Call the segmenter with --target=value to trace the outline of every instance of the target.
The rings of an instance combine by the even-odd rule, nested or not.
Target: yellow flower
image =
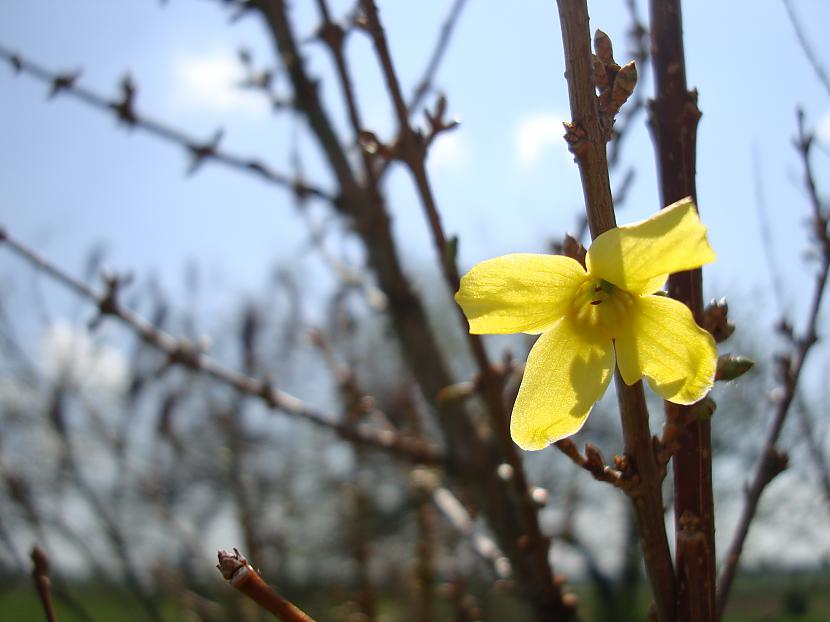
[[[630,385],[645,377],[653,390],[668,401],[687,405],[702,399],[712,387],[718,354],[712,337],[696,324],[687,306],[663,295],[654,295],[665,283],[669,273],[697,268],[716,259],[706,237],[706,231],[691,200],[685,198],[643,221],[607,231],[596,238],[586,255],[587,272],[576,260],[561,255],[511,254],[479,263],[463,277],[455,298],[468,318],[471,334],[541,333],[531,350],[511,418],[511,437],[522,448],[534,451],[579,431],[596,401],[606,392],[616,362],[624,382]]]

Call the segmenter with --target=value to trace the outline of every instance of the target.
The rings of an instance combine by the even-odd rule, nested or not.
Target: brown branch
[[[712,485],[710,420],[691,416],[693,406],[686,407],[665,402],[667,427],[675,427],[674,471],[677,593],[677,613],[679,621],[711,622],[715,619],[714,601],[715,555],[714,528],[714,505]],[[652,0],[650,4],[652,57],[655,79],[656,95],[650,106],[650,120],[657,156],[661,188],[661,208],[687,196],[696,197],[695,174],[696,161],[696,129],[700,114],[696,101],[697,93],[687,89],[680,0]],[[703,321],[702,272],[697,269],[670,275],[668,289],[669,295],[687,305],[699,325]]]
[[[98,307],[101,316],[112,316],[124,323],[140,337],[142,341],[166,355],[168,363],[181,366],[211,378],[242,393],[259,399],[270,408],[295,416],[332,431],[345,440],[375,448],[417,463],[441,464],[444,458],[439,451],[421,439],[398,434],[387,430],[380,431],[365,427],[355,427],[308,405],[296,397],[273,387],[269,380],[260,380],[224,366],[215,360],[208,357],[189,341],[177,338],[157,328],[128,308],[122,305],[118,299],[118,279],[111,279],[107,291],[102,295],[97,294],[92,288],[50,263],[12,237],[0,226],[0,243],[4,243],[19,256]]]
[[[110,99],[77,84],[78,73],[59,73],[53,72],[0,45],[0,58],[8,61],[16,73],[23,73],[51,86],[50,95],[65,94],[95,108],[114,115],[117,120],[131,129],[136,128],[185,149],[192,161],[188,173],[194,172],[205,162],[210,160],[236,170],[254,175],[265,181],[304,196],[312,196],[332,203],[336,199],[328,192],[292,178],[277,171],[255,158],[245,158],[220,150],[218,144],[223,132],[219,132],[210,140],[206,141],[193,137],[178,129],[138,113],[134,107],[135,87],[128,76],[121,83],[122,97]]]
[[[438,402],[438,396],[444,388],[453,384],[452,376],[430,326],[420,299],[414,292],[401,267],[396,244],[392,236],[385,199],[371,177],[372,167],[367,167],[366,185],[361,185],[353,171],[306,68],[289,20],[285,0],[256,3],[272,34],[293,86],[297,108],[305,116],[314,135],[340,186],[341,200],[336,204],[343,214],[353,220],[355,229],[366,246],[368,261],[388,302],[388,311],[403,350],[425,398],[437,414],[436,420],[446,441],[448,470],[454,481],[470,491],[494,532],[501,547],[514,565],[517,577],[526,590],[540,620],[556,615],[570,620],[575,612],[563,604],[560,588],[554,584],[547,556],[548,540],[531,541],[524,511],[517,511],[517,504],[526,504],[527,488],[519,489],[518,480],[501,480],[496,475],[497,466],[505,459],[478,432],[466,407],[458,401]]]
[[[389,313],[403,349],[410,362],[423,394],[430,404],[437,407],[436,398],[440,390],[452,383],[450,374],[429,326],[423,306],[402,269],[383,197],[374,187],[363,188],[351,168],[349,159],[336,134],[332,123],[318,95],[315,82],[307,73],[305,63],[292,29],[284,0],[256,4],[273,36],[280,56],[283,60],[294,90],[295,105],[305,117],[340,187],[340,200],[334,204],[342,214],[350,219],[366,247],[369,263],[387,300]],[[459,408],[445,408],[446,416],[438,419],[447,438],[466,438],[467,444],[449,443],[450,461],[459,466],[466,463],[473,464],[486,458],[486,452],[479,451],[477,435],[467,414]]]
[[[813,292],[805,329],[800,338],[792,338],[792,354],[779,357],[779,372],[783,393],[777,405],[762,451],[751,482],[746,490],[743,508],[717,580],[717,591],[716,600],[718,619],[722,618],[739,563],[744,544],[764,489],[787,466],[787,456],[776,445],[797,393],[797,388],[807,356],[818,340],[817,330],[820,310],[830,271],[830,214],[819,196],[811,163],[810,154],[813,143],[813,135],[805,132],[803,111],[798,111],[798,135],[796,144],[804,169],[804,181],[813,214],[812,233],[819,252],[820,266],[815,278]]]
[[[259,574],[235,548],[233,554],[223,550],[218,550],[218,562],[217,567],[223,576],[234,587],[267,611],[284,622],[314,622],[313,619],[295,605],[281,596],[277,591],[265,582]]]
[[[580,453],[574,442],[571,439],[567,438],[556,442],[555,446],[575,464],[581,468],[589,472],[596,480],[605,482],[621,488],[625,489],[625,482],[623,479],[623,473],[619,470],[606,465],[597,447],[589,443],[586,446],[584,455]]]
[[[606,145],[610,120],[601,118],[595,86],[586,0],[557,0],[564,48],[572,122],[566,126],[566,139],[579,167],[592,239],[616,225],[609,179]],[[657,619],[666,622],[674,621],[675,580],[665,528],[661,485],[662,477],[654,452],[652,437],[648,425],[648,416],[641,381],[628,387],[617,372],[616,385],[622,421],[625,450],[639,481],[639,489],[633,498],[647,573],[655,599]]]
[[[445,281],[452,294],[459,289],[460,277],[454,254],[449,246],[426,167],[428,138],[413,129],[410,123],[410,111],[404,98],[375,0],[361,0],[360,4],[396,114],[398,125],[398,138],[394,151],[411,173],[431,231],[434,246]],[[523,557],[530,560],[529,567],[525,572],[532,573],[534,584],[553,587],[553,575],[548,558],[548,545],[539,525],[537,508],[529,494],[529,486],[523,463],[510,436],[508,415],[503,395],[503,376],[489,361],[482,337],[471,333],[462,310],[456,304],[456,311],[479,371],[479,384],[491,424],[496,432],[499,450],[506,464],[510,466],[512,475],[508,482],[512,487],[521,517],[526,544]],[[441,121],[443,110],[440,102],[437,112],[431,119],[434,134],[444,127]],[[547,589],[545,598],[553,603],[553,607],[562,607],[561,593]]]
[[[45,551],[37,545],[31,550],[31,557],[33,564],[32,576],[38,596],[42,604],[47,622],[57,622],[57,618],[54,611],[50,593],[49,566],[49,560]]]

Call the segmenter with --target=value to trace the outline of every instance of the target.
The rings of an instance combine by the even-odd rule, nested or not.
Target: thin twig
[[[244,158],[219,149],[218,143],[223,132],[219,132],[211,139],[206,141],[195,138],[178,129],[137,112],[134,101],[136,88],[129,76],[121,82],[122,97],[109,99],[77,83],[79,74],[54,72],[0,45],[0,58],[8,61],[16,73],[24,73],[50,86],[50,97],[60,94],[66,94],[92,107],[114,115],[117,120],[131,129],[136,128],[184,148],[191,160],[189,173],[193,173],[208,159],[237,170],[255,175],[265,181],[289,190],[300,195],[317,197],[331,203],[336,199],[328,192],[292,178],[273,169],[256,158]]]
[[[47,622],[57,622],[57,618],[55,614],[50,594],[49,563],[48,557],[45,551],[37,545],[31,550],[31,557],[33,564],[32,576],[38,596],[42,604]]]
[[[814,281],[814,287],[805,329],[801,336],[792,340],[792,354],[779,358],[783,394],[777,403],[760,458],[757,464],[751,482],[746,490],[744,504],[732,541],[725,556],[717,582],[716,602],[718,619],[722,618],[739,563],[744,544],[764,489],[787,465],[787,456],[776,445],[797,393],[798,385],[807,356],[818,340],[817,330],[820,310],[830,271],[830,235],[828,231],[830,216],[818,193],[810,158],[813,136],[805,130],[803,112],[798,110],[798,134],[795,146],[799,153],[804,170],[804,183],[807,190],[813,218],[812,234],[820,255],[820,265]]]
[[[101,316],[111,316],[120,320],[138,335],[142,341],[165,354],[169,364],[175,364],[203,374],[242,393],[259,398],[270,408],[304,419],[334,432],[344,440],[377,448],[413,461],[428,464],[440,464],[443,460],[442,454],[425,441],[387,430],[379,431],[364,427],[354,427],[308,405],[298,398],[274,387],[267,379],[260,380],[224,366],[212,358],[208,357],[189,341],[177,338],[153,326],[145,319],[121,304],[118,298],[118,280],[111,280],[106,292],[100,295],[87,285],[46,260],[11,236],[0,226],[0,243],[4,243],[19,256],[98,307]]]
[[[235,548],[233,554],[223,550],[218,551],[218,562],[217,567],[225,579],[229,581],[232,586],[244,594],[264,609],[284,622],[314,622],[313,619],[295,605],[281,596],[277,591],[265,582],[259,574]]]
[[[624,489],[626,488],[625,481],[623,478],[623,473],[619,470],[606,465],[598,449],[590,443],[586,445],[585,454],[580,453],[574,442],[571,439],[567,438],[556,442],[555,446],[575,464],[581,468],[587,471],[596,479]]]

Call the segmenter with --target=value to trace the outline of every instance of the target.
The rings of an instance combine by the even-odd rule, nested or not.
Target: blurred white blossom
[[[72,325],[65,321],[57,321],[48,327],[41,340],[41,365],[44,376],[51,382],[62,382],[84,391],[118,393],[125,389],[128,379],[127,363],[122,353],[111,346],[96,343],[84,327]]]

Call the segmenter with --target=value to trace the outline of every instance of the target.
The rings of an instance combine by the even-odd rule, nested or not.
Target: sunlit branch
[[[593,239],[616,225],[606,149],[611,119],[601,113],[596,88],[587,5],[586,0],[557,0],[565,57],[565,65],[572,122],[566,125],[566,140],[579,168],[590,232]],[[657,621],[674,622],[675,576],[665,528],[662,492],[662,473],[655,456],[654,445],[648,422],[648,414],[641,381],[628,386],[617,371],[615,377],[622,424],[625,450],[636,470],[639,492],[630,496],[636,513],[646,570],[653,591]]]

